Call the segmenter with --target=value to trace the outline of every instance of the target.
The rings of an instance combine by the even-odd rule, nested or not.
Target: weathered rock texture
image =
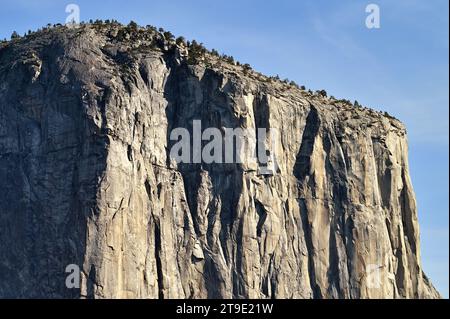
[[[305,91],[226,62],[208,53],[194,66],[186,62],[188,50],[162,38],[154,31],[125,32],[119,25],[48,29],[0,47],[0,297],[185,298],[429,298],[440,297],[422,271],[416,203],[408,171],[406,130],[398,120],[374,111]],[[269,149],[276,157],[279,168],[274,175],[260,175],[258,167],[242,164],[177,164],[169,158],[171,129],[178,127],[192,128],[193,120],[199,119],[204,127],[277,129],[280,133],[276,149]],[[65,267],[70,264],[80,265],[81,271],[81,289],[67,289]]]

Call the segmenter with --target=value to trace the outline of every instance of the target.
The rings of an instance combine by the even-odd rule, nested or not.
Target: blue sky
[[[449,35],[448,0],[442,0],[329,0],[279,0],[275,1],[233,0],[214,2],[210,0],[185,1],[175,0],[120,1],[3,0],[0,6],[0,38],[9,38],[13,30],[23,33],[51,23],[64,22],[66,18],[65,5],[72,3],[80,5],[81,20],[114,18],[124,23],[134,20],[142,25],[151,24],[204,43],[208,47],[233,56],[243,63],[248,62],[259,72],[291,79],[312,89],[326,89],[328,93],[340,98],[355,99],[364,105],[388,112],[403,121],[408,128],[411,174],[418,201],[423,266],[425,271],[442,294],[448,298],[449,290],[449,93]],[[366,13],[365,8],[370,2],[380,6],[381,29],[367,29],[365,25]]]

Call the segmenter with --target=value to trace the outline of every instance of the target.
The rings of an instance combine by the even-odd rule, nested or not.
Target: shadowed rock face
[[[406,131],[398,120],[374,111],[306,92],[222,61],[207,53],[206,60],[193,65],[186,64],[186,48],[162,41],[158,34],[149,32],[147,38],[119,37],[121,26],[70,28],[60,27],[8,43],[0,49],[0,297],[197,298],[435,298],[440,296],[422,272],[416,204],[408,169]],[[277,143],[268,147],[279,167],[273,175],[261,175],[257,164],[177,164],[169,158],[171,129],[182,127],[192,131],[193,120],[202,120],[202,127],[278,130]],[[80,265],[81,289],[67,289],[65,267],[70,264]]]

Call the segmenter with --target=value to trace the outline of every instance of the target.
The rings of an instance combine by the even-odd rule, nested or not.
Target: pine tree
[[[16,39],[20,38],[20,35],[15,31],[14,30],[11,36],[11,39]]]
[[[177,38],[176,41],[176,42],[178,45],[185,44],[185,38],[181,36]]]
[[[174,39],[174,35],[169,31],[167,31],[163,33],[163,35],[166,40],[170,40]]]
[[[327,92],[324,90],[319,90],[317,91],[316,92],[316,93],[323,97],[327,97]]]
[[[250,64],[246,63],[244,65],[243,63],[243,68],[247,70],[250,70],[251,68]]]
[[[133,31],[136,31],[138,27],[137,23],[133,21],[130,21],[129,25],[128,23],[128,28]]]

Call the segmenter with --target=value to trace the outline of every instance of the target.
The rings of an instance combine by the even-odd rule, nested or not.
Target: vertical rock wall
[[[284,85],[255,78],[240,68],[211,57],[212,63],[186,64],[182,48],[164,49],[133,47],[89,27],[50,33],[37,38],[11,43],[0,51],[0,297],[190,298],[432,298],[440,296],[422,272],[416,204],[408,170],[406,133],[403,125],[397,120],[368,109],[360,108]],[[277,164],[277,170],[267,176],[256,163],[204,164],[177,164],[168,156],[173,143],[168,137],[174,128],[185,128],[193,132],[193,120],[201,120],[202,128],[240,128],[256,131],[259,127],[278,132],[275,143],[266,143]],[[64,268],[69,264],[80,265],[81,271],[81,289],[66,289]]]

